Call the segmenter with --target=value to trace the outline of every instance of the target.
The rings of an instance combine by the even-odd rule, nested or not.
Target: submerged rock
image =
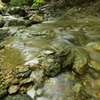
[[[89,66],[88,64],[90,59],[89,55],[88,55],[87,51],[83,50],[85,49],[79,48],[75,48],[75,58],[72,69],[73,69],[73,71],[77,74],[84,74]]]
[[[88,67],[88,59],[85,57],[77,57],[77,59],[76,57],[72,68],[75,73],[78,74],[84,74],[86,71]]]

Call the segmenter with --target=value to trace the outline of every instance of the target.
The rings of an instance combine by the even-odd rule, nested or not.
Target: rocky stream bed
[[[100,23],[98,20],[98,24],[88,23],[79,23],[75,21],[70,20],[66,21],[57,21],[56,19],[49,17],[49,13],[44,14],[43,12],[38,12],[41,16],[44,15],[44,18],[42,18],[36,14],[27,14],[22,8],[19,14],[19,8],[13,8],[8,12],[12,15],[0,16],[0,50],[0,100],[100,100]],[[16,12],[18,15],[15,16]],[[14,9],[14,14],[13,12]]]

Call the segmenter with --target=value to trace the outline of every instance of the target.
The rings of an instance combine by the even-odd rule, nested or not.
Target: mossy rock
[[[75,48],[75,58],[72,69],[75,73],[76,74],[84,74],[87,70],[89,66],[88,65],[90,59],[89,55],[87,51],[81,48]]]
[[[40,23],[44,20],[37,14],[34,14],[28,19],[33,23]]]
[[[24,8],[18,7],[12,7],[12,8],[8,10],[9,14],[14,15],[16,14],[24,17],[24,16],[28,15],[27,14]]]
[[[13,20],[9,20],[8,25],[9,26],[30,26],[31,25],[31,21],[29,20],[25,20],[21,19],[23,20],[11,19]]]

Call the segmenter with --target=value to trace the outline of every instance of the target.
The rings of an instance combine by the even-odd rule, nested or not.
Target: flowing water
[[[37,57],[43,53],[47,53],[46,54],[50,53],[54,50],[62,50],[65,48],[69,47],[80,48],[84,48],[89,54],[91,58],[92,59],[96,61],[100,62],[100,24],[95,25],[86,23],[87,24],[81,24],[74,21],[57,21],[52,22],[48,21],[49,22],[44,22],[40,24],[35,24],[30,27],[18,26],[20,27],[15,26],[11,27],[4,27],[10,29],[11,33],[12,31],[12,36],[5,39],[1,44],[5,44],[5,48],[0,51],[0,55],[2,56],[2,63],[0,63],[1,66],[5,67],[10,70],[15,68],[16,66],[23,65],[33,65],[38,63]],[[33,98],[37,100],[76,100],[75,98],[79,98],[77,100],[100,100],[100,86],[99,81],[100,83],[100,78],[99,72],[93,72],[92,69],[84,76],[85,77],[81,76],[81,78],[76,76],[71,72],[70,71],[64,72],[55,77],[52,77],[46,80],[43,87],[38,89],[35,91],[34,87],[30,90],[27,93]],[[78,92],[73,89],[83,87],[79,84],[77,83],[82,82],[83,86],[84,86],[83,97],[76,94]],[[34,74],[33,75],[33,76],[40,77],[41,80],[41,73],[37,71],[38,75]],[[37,97],[35,97],[35,94],[37,94]],[[93,75],[92,77],[92,73],[94,73]]]

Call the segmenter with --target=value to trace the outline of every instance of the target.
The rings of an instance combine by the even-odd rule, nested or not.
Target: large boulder
[[[12,7],[12,8],[8,10],[8,13],[12,15],[15,15],[16,14],[23,17],[27,15],[27,14],[24,8],[18,7]]]
[[[28,19],[33,23],[39,23],[43,21],[43,20],[38,14],[34,14]]]
[[[31,25],[31,21],[30,20],[26,20],[22,19],[22,20],[13,19],[8,21],[7,26],[30,26]]]

